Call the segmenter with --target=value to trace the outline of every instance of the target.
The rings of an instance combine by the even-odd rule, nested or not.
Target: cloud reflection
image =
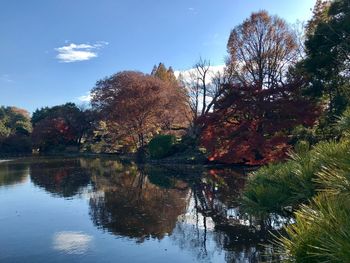
[[[56,250],[69,254],[84,254],[88,249],[90,245],[93,238],[92,236],[85,234],[81,232],[67,231],[62,231],[54,234],[53,241],[53,248]]]

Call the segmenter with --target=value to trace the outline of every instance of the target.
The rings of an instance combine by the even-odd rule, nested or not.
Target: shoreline
[[[147,165],[177,166],[199,166],[207,168],[218,168],[222,169],[229,168],[244,168],[248,170],[254,170],[261,166],[256,166],[241,164],[232,164],[216,163],[212,163],[204,159],[200,160],[186,160],[181,158],[175,157],[177,158],[168,157],[161,159],[156,160],[147,158],[142,161],[138,161],[136,154],[128,154],[106,153],[50,153],[46,154],[34,154],[12,155],[0,155],[0,163],[16,159],[29,158],[53,158],[57,157],[70,158],[78,158],[83,157],[87,158],[91,157],[100,158],[98,157],[118,159],[125,161],[132,161],[140,164]]]

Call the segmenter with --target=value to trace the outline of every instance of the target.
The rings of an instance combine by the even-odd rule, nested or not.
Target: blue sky
[[[293,24],[297,20],[307,20],[310,16],[315,0],[144,0],[0,0],[0,105],[13,105],[32,111],[39,107],[56,105],[71,101],[79,103],[79,97],[85,95],[94,85],[97,80],[122,70],[138,70],[149,73],[154,65],[161,61],[177,70],[184,70],[190,68],[200,56],[211,60],[213,65],[223,64],[226,53],[226,44],[231,29],[249,16],[251,12],[264,9],[272,14],[276,14]]]

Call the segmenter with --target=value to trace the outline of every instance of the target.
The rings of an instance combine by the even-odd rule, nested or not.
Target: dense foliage
[[[341,114],[348,104],[349,106],[350,96],[349,92],[350,86],[350,73],[349,69],[350,57],[350,5],[348,0],[339,0],[322,4],[316,5],[318,8],[314,18],[315,23],[310,24],[305,44],[307,57],[301,62],[311,81],[310,91],[316,96],[320,96],[327,101],[329,117],[333,114]]]
[[[115,134],[118,138],[126,138],[138,148],[144,147],[154,135],[162,131],[169,132],[175,129],[181,128],[186,122],[186,97],[181,87],[170,82],[162,80],[155,76],[150,76],[139,72],[127,71],[120,72],[110,77],[97,82],[96,86],[92,91],[92,104],[94,109],[98,112],[101,119],[106,121],[111,132]]]
[[[307,143],[300,141],[295,147],[296,153],[293,153],[288,161],[263,167],[251,175],[242,197],[242,201],[245,211],[261,218],[268,219],[274,213],[285,215],[292,211],[295,222],[284,227],[285,234],[278,237],[275,242],[278,248],[278,252],[282,254],[286,262],[350,262],[350,226],[349,222],[350,170],[350,143],[349,138],[350,128],[349,89],[350,77],[349,72],[350,2],[346,0],[336,0],[334,1],[317,1],[314,12],[314,16],[309,22],[306,29],[305,57],[294,66],[290,73],[295,76],[301,74],[306,81],[303,87],[305,94],[319,100],[323,106],[323,113],[314,127],[307,129],[300,127],[296,127],[293,132],[294,139],[308,139]],[[307,151],[308,142],[317,144]]]
[[[84,111],[80,109],[73,103],[69,103],[57,106],[38,109],[33,113],[32,120],[33,129],[32,138],[34,147],[41,152],[60,151],[65,151],[69,146],[74,151],[79,148],[83,137],[90,128],[89,111]]]
[[[318,107],[306,98],[301,95],[298,83],[293,83],[279,87],[267,89],[262,89],[258,87],[228,86],[226,95],[217,104],[215,111],[200,120],[204,123],[204,127],[201,140],[203,145],[210,151],[210,159],[226,163],[260,164],[278,160],[286,157],[286,153],[290,148],[290,136],[292,129],[298,125],[309,126],[313,125],[318,115]]]
[[[31,148],[30,133],[32,129],[29,113],[25,110],[19,108],[13,107],[5,107],[1,106],[0,109],[0,153],[6,154],[31,153]]]
[[[148,145],[149,151],[152,158],[158,159],[163,158],[168,156],[172,153],[173,147],[176,142],[176,140],[175,136],[171,135],[158,135],[151,140]]]
[[[281,253],[286,253],[290,262],[339,262],[348,262],[350,258],[349,252],[350,244],[350,226],[347,220],[348,216],[350,187],[349,171],[350,167],[350,142],[347,136],[350,130],[347,124],[349,116],[347,110],[339,121],[342,137],[340,141],[320,142],[309,151],[304,147],[297,147],[300,152],[291,154],[291,159],[286,162],[274,164],[261,168],[250,177],[242,197],[243,208],[249,213],[264,219],[269,218],[271,214],[276,213],[284,215],[294,211],[296,223],[285,227],[287,235],[279,237],[276,241]]]

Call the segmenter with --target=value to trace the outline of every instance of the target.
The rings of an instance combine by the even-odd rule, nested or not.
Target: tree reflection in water
[[[21,182],[25,181],[29,173],[29,165],[26,163],[11,161],[0,162],[0,187],[3,186],[8,186],[20,183]]]
[[[178,223],[171,237],[178,246],[195,254],[198,260],[211,262],[215,254],[224,251],[227,262],[270,262],[279,259],[278,256],[273,256],[272,245],[259,245],[267,242],[268,236],[267,232],[263,231],[257,231],[257,221],[245,214],[240,213],[237,200],[245,182],[244,171],[240,170],[234,171],[230,169],[224,169],[222,170],[211,170],[204,172],[200,179],[191,184],[191,195],[187,212]]]
[[[90,218],[97,227],[107,232],[141,242],[151,238],[160,240],[166,237],[174,244],[182,249],[191,253],[200,261],[212,262],[218,254],[224,253],[227,262],[253,262],[270,261],[274,258],[271,254],[272,247],[258,245],[267,241],[268,237],[260,221],[240,212],[238,200],[240,192],[244,185],[246,176],[244,170],[221,169],[207,170],[202,167],[166,167],[146,165],[138,166],[131,162],[122,162],[114,159],[100,158],[81,158],[77,159],[42,160],[30,162],[31,180],[36,185],[55,195],[66,198],[82,193],[88,193]]]
[[[92,178],[97,194],[90,199],[90,214],[94,224],[103,229],[114,234],[133,238],[138,242],[142,242],[148,238],[154,238],[161,239],[168,235],[174,244],[184,250],[189,251],[200,261],[211,261],[216,254],[225,253],[227,262],[259,262],[263,259],[268,262],[275,258],[271,255],[269,246],[261,246],[257,244],[267,241],[266,232],[257,231],[256,222],[245,214],[241,214],[238,207],[237,199],[245,181],[243,171],[221,170],[210,170],[204,172],[195,168],[186,170],[182,169],[177,170],[173,167],[146,166],[138,167],[134,164],[123,164],[116,161],[97,160],[84,162],[83,166],[93,171]]]
[[[87,170],[82,168],[78,159],[51,159],[43,160],[39,159],[39,160],[31,162],[30,169],[30,177],[32,182],[36,185],[44,189],[55,196],[69,198],[81,193],[88,186],[90,182],[90,172]]]
[[[94,170],[92,177],[96,190],[103,191],[103,195],[92,196],[90,200],[90,214],[94,224],[114,234],[134,238],[141,242],[148,237],[161,239],[166,235],[170,235],[175,227],[178,216],[184,213],[186,208],[186,198],[189,190],[184,182],[178,181],[174,182],[173,188],[163,188],[151,183],[148,176],[142,169],[138,169],[134,164],[125,165],[120,163],[116,164],[115,161],[108,161],[96,160],[93,162],[87,162],[82,166],[87,166]],[[95,165],[95,169],[91,167]],[[113,170],[112,167],[117,168]]]

